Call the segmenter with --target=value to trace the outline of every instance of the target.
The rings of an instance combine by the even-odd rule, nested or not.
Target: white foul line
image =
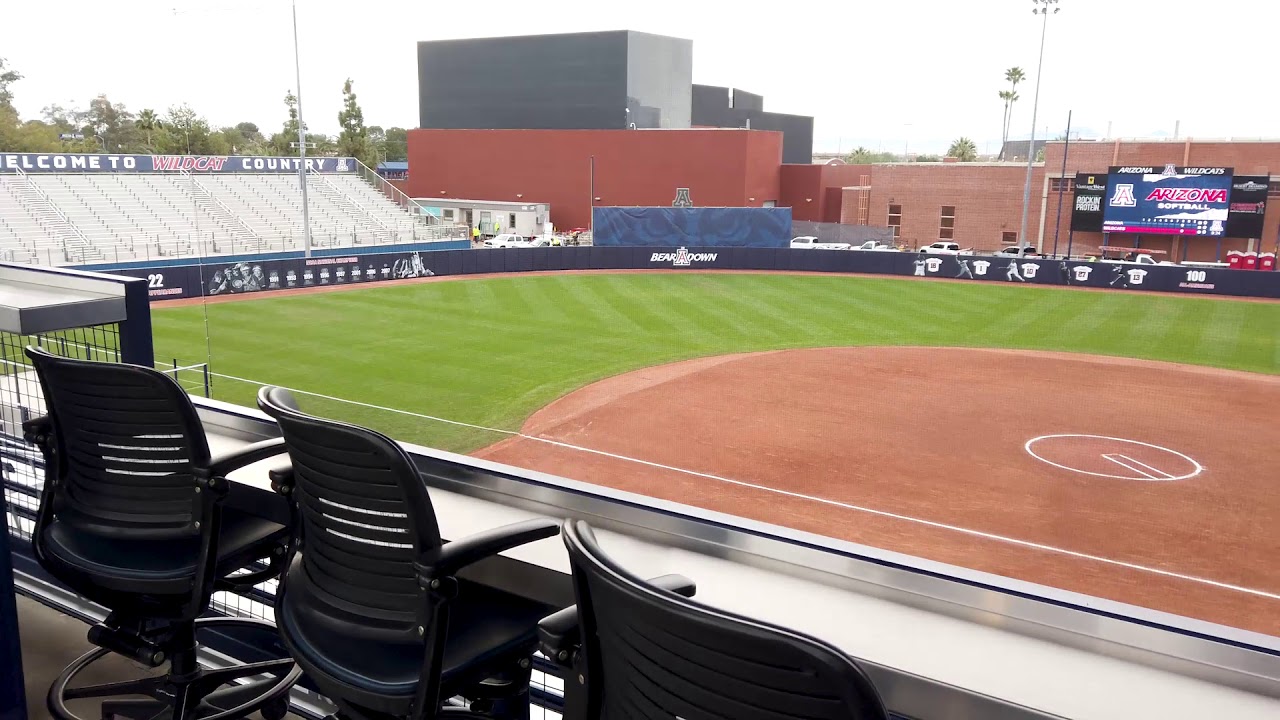
[[[1162,479],[1126,463],[1116,458],[1121,458],[1128,461],[1135,462],[1126,456],[1117,454],[1102,454],[1101,457],[1131,471],[1136,472],[1145,477],[1151,480],[1157,480]],[[1166,476],[1166,478],[1173,476]]]
[[[295,393],[414,417],[516,437],[692,476],[848,510],[954,532],[975,537],[1157,575],[1279,601],[1280,594],[1269,592],[1089,554],[914,517],[865,507],[720,476],[579,446],[547,438],[532,436],[516,431],[503,430],[401,410],[290,388]],[[259,385],[270,385],[262,382],[211,372],[213,376]]]

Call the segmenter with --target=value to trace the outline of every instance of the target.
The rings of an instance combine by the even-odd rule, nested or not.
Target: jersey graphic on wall
[[[1035,278],[1040,266],[1035,263],[1025,263],[1021,265],[1022,274],[1027,278],[1031,279]]]
[[[974,262],[974,270],[978,276],[986,276],[992,263],[985,260],[979,260]]]
[[[1087,282],[1093,270],[1092,267],[1082,265],[1072,268],[1072,274],[1075,281],[1080,282]]]
[[[925,260],[925,264],[928,272],[935,273],[939,271],[942,265],[942,258],[932,257]]]

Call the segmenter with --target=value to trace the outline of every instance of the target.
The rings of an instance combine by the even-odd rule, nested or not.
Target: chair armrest
[[[430,581],[453,575],[463,568],[504,551],[538,540],[551,537],[559,533],[560,525],[558,521],[543,519],[533,519],[496,528],[447,543],[436,549],[423,553],[415,563],[421,580]]]
[[[197,477],[207,480],[214,478],[223,477],[236,470],[280,454],[286,451],[284,438],[273,438],[273,439],[257,442],[212,459],[207,466],[195,468],[194,473]]]
[[[40,437],[50,435],[53,431],[53,425],[50,416],[46,415],[27,420],[22,423],[23,432],[23,436],[28,442],[37,443]]]
[[[571,666],[573,656],[580,644],[579,619],[576,604],[543,618],[538,624],[537,628],[540,650],[551,661],[563,667]],[[696,591],[696,585],[693,580],[677,574],[669,574],[647,580],[648,584],[674,593],[684,597],[693,597]]]
[[[290,496],[294,488],[294,471],[290,457],[286,456],[268,471],[268,476],[272,490],[277,493],[286,496]]]

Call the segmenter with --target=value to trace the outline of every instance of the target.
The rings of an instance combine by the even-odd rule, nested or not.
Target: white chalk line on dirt
[[[423,419],[520,438],[660,469],[848,510],[912,523],[984,539],[1071,557],[1265,598],[1280,601],[1280,594],[1240,586],[1209,579],[1107,558],[1057,547],[948,524],[771,487],[590,448],[542,437],[528,435],[517,431],[503,430],[419,413],[380,406],[292,388],[287,389],[300,394]],[[271,384],[223,374],[210,372],[211,375],[240,382],[262,385]]]
[[[1130,471],[1135,472],[1151,480],[1158,480],[1162,477],[1150,474],[1150,473],[1135,467],[1128,463],[1136,462],[1124,455],[1112,454],[1102,454],[1102,458]],[[1165,479],[1172,477],[1166,474]]]

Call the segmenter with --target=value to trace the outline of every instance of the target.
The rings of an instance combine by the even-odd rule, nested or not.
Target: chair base
[[[51,715],[59,720],[90,720],[76,715],[68,709],[66,701],[89,698],[131,698],[103,700],[99,717],[103,720],[233,720],[260,711],[266,720],[282,720],[288,711],[288,692],[302,674],[301,669],[289,658],[214,669],[201,668],[194,660],[198,647],[192,642],[190,647],[177,649],[169,659],[171,671],[165,675],[92,686],[71,687],[73,680],[94,663],[113,653],[108,649],[99,647],[86,653],[66,668],[49,689],[47,704]],[[193,629],[240,626],[274,630],[274,625],[265,621],[246,618],[202,618],[194,621]],[[184,673],[178,672],[187,665],[194,669]],[[261,676],[267,679],[250,679]]]

